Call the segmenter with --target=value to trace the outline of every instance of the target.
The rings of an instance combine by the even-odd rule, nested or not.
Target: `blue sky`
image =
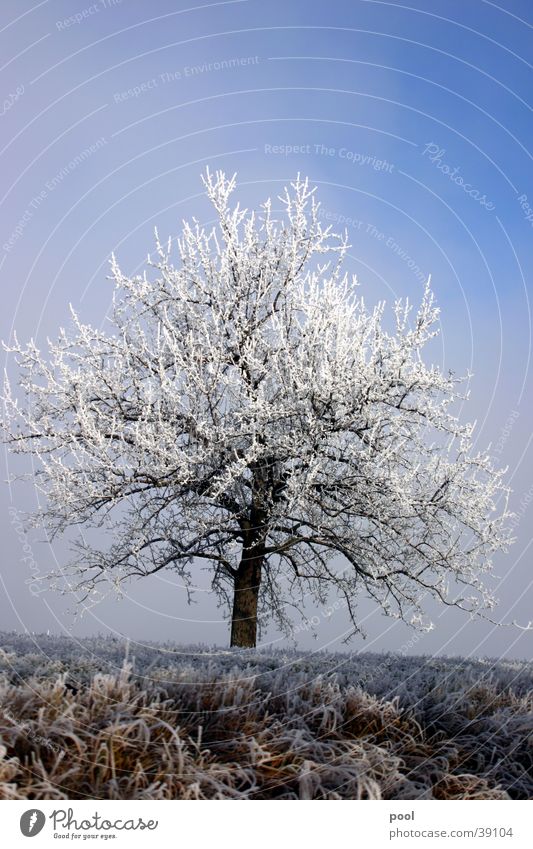
[[[406,294],[416,302],[429,272],[442,310],[442,337],[431,354],[443,367],[474,374],[466,417],[477,420],[479,446],[493,442],[499,463],[509,466],[514,508],[520,515],[515,546],[497,564],[501,618],[525,622],[531,615],[531,553],[533,502],[531,431],[530,306],[533,212],[531,152],[531,8],[528,2],[432,0],[415,5],[369,0],[324,3],[243,1],[214,3],[126,0],[88,2],[4,0],[0,14],[1,78],[0,266],[3,300],[0,335],[7,340],[16,326],[21,340],[33,335],[41,342],[68,321],[69,301],[89,320],[100,325],[111,300],[106,264],[113,249],[128,272],[139,269],[152,245],[155,224],[162,235],[177,234],[181,218],[210,219],[199,176],[207,164],[240,175],[239,199],[252,207],[300,172],[317,184],[325,216],[347,225],[351,242],[350,261],[368,301]],[[83,632],[114,630],[137,637],[226,644],[228,629],[208,592],[202,591],[191,609],[171,574],[131,588],[128,599],[103,605],[74,623],[65,600],[52,595],[31,597],[24,582],[28,572],[12,511],[30,508],[36,497],[31,488],[2,489],[4,628]],[[468,621],[446,612],[433,633],[418,640],[404,626],[392,625],[362,602],[369,635],[366,647],[414,652],[532,655],[533,635]],[[341,610],[328,617],[310,607],[309,616],[319,616],[316,640],[302,627],[296,637],[300,647],[338,646],[347,626]],[[43,569],[65,554],[61,543],[50,548],[32,534],[24,540]]]

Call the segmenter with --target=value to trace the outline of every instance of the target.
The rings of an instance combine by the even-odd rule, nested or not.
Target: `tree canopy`
[[[34,343],[10,345],[20,368],[20,392],[6,383],[4,424],[12,451],[33,456],[37,462],[36,481],[46,500],[39,518],[54,534],[79,526],[71,563],[51,575],[52,582],[66,582],[90,599],[128,580],[172,568],[192,589],[199,564],[212,568],[213,589],[233,608],[232,644],[254,645],[257,621],[271,615],[282,627],[290,627],[290,611],[308,595],[322,604],[330,591],[343,596],[355,632],[359,629],[355,600],[364,591],[388,614],[423,627],[425,596],[474,612],[488,609],[495,603],[481,576],[490,570],[492,553],[508,544],[507,488],[487,453],[472,450],[473,427],[458,420],[455,402],[462,398],[461,380],[424,361],[421,351],[438,332],[438,311],[428,282],[415,311],[406,300],[395,302],[389,330],[384,303],[368,309],[354,277],[344,272],[348,242],[322,223],[313,191],[300,177],[280,197],[285,210],[279,221],[267,200],[258,213],[229,205],[236,179],[207,172],[203,180],[218,221],[212,230],[195,221],[185,223],[176,244],[156,242],[156,252],[142,275],[127,276],[113,257],[111,266],[115,289],[109,331],[85,325],[72,309],[72,325],[42,355]],[[111,544],[99,547],[85,540],[85,526],[112,532]]]

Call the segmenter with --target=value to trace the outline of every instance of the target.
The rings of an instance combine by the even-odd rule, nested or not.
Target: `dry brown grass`
[[[172,681],[138,684],[126,664],[120,674],[96,674],[72,691],[64,674],[52,680],[31,678],[18,684],[5,681],[0,690],[0,799],[171,799],[274,799],[509,799],[509,787],[520,788],[516,796],[525,797],[532,775],[531,725],[530,702],[507,693],[496,700],[488,687],[479,686],[461,721],[474,724],[461,735],[455,732],[456,715],[447,731],[442,716],[424,726],[414,711],[400,707],[399,699],[379,699],[350,684],[342,686],[332,678],[299,676],[290,690],[282,677],[266,685],[261,677],[240,675],[236,670],[207,680],[205,674],[194,683],[190,670]],[[486,724],[487,714],[493,725],[506,712],[498,733],[508,730],[519,743],[515,755],[499,773],[488,753],[502,745]]]

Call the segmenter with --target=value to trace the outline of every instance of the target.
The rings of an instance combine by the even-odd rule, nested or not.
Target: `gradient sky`
[[[497,617],[505,621],[533,619],[531,549],[533,522],[531,332],[530,290],[533,247],[533,194],[531,158],[532,9],[528,0],[414,0],[416,6],[378,0],[333,0],[327,3],[245,0],[204,4],[165,1],[3,0],[0,13],[1,96],[0,117],[0,276],[2,288],[1,339],[35,337],[40,345],[66,323],[71,302],[85,320],[102,324],[112,296],[106,263],[114,250],[124,271],[138,271],[152,247],[154,225],[163,237],[178,232],[181,218],[212,219],[198,176],[206,165],[239,174],[239,200],[253,207],[301,171],[317,185],[325,216],[347,223],[351,241],[350,264],[368,301],[406,295],[416,302],[429,272],[442,312],[442,336],[430,355],[445,368],[474,372],[464,416],[478,421],[478,446],[492,445],[499,464],[507,466],[517,518],[516,545],[496,562]],[[31,595],[25,580],[67,557],[64,543],[47,544],[42,533],[23,533],[17,517],[37,503],[32,485],[2,486],[1,628],[78,634],[118,632],[136,639],[168,639],[226,646],[229,628],[209,591],[208,575],[199,571],[196,604],[188,608],[183,590],[171,572],[130,586],[123,601],[109,601],[75,619],[73,601],[50,593]],[[369,638],[352,640],[348,650],[396,650],[400,652],[532,657],[533,634],[466,619],[461,613],[435,610],[435,631],[421,636],[383,616],[362,599],[359,609]],[[342,609],[329,616],[309,605],[308,615],[316,623],[316,639],[305,622],[295,618],[295,641],[300,648],[341,648],[348,625]],[[22,466],[4,455],[3,479]],[[287,645],[273,629],[262,639]]]

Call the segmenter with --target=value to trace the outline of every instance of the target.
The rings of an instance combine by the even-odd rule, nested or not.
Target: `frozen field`
[[[313,654],[279,650],[222,650],[164,644],[140,646],[109,638],[79,640],[0,633],[0,798],[189,798],[398,799],[533,798],[533,664],[370,654]]]

